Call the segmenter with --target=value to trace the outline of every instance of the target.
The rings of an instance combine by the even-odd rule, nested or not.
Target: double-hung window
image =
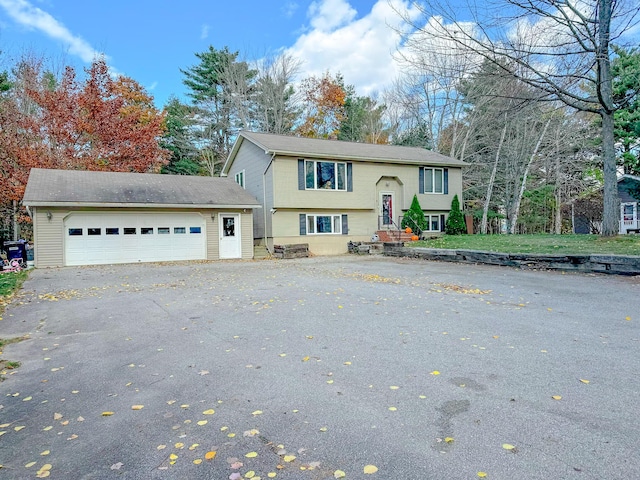
[[[304,183],[305,189],[331,190],[348,191],[348,166],[346,162],[317,161],[309,160],[300,161],[304,163]]]
[[[443,187],[444,183],[443,178],[443,168],[434,168],[426,167],[424,170],[425,174],[424,179],[424,193],[444,193]]]

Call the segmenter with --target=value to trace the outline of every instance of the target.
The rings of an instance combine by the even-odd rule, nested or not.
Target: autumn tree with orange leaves
[[[138,172],[157,172],[167,161],[170,152],[159,147],[158,140],[164,130],[164,114],[155,108],[152,97],[134,80],[127,77],[112,78],[104,60],[96,59],[86,71],[86,80],[80,81],[72,67],[67,67],[59,79],[43,69],[42,62],[27,58],[17,64],[8,78],[9,87],[0,94],[0,202],[4,207],[22,199],[30,168],[44,168]],[[0,218],[6,231],[7,214]]]
[[[321,78],[311,76],[303,80],[300,87],[303,100],[303,109],[302,122],[297,129],[297,133],[302,136],[315,138],[336,139],[341,123],[345,117],[345,103],[347,94],[342,77],[338,74],[333,79],[327,71]]]

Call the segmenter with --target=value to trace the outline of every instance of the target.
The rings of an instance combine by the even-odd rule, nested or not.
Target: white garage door
[[[64,220],[65,264],[69,266],[120,263],[189,260],[206,259],[206,228],[204,216],[194,213],[93,213],[72,213]]]

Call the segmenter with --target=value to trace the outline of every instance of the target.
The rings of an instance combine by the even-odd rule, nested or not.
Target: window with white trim
[[[347,164],[344,162],[333,162],[305,160],[305,185],[306,189],[332,190],[347,191]]]
[[[425,219],[427,220],[427,229],[424,231],[435,231],[439,232],[441,231],[441,227],[440,223],[441,217],[440,215],[425,215]]]
[[[245,170],[243,170],[235,174],[235,182],[243,188],[245,188]]]
[[[442,168],[438,168],[424,167],[424,193],[444,193],[444,172]]]
[[[342,215],[319,215],[313,214],[311,215],[307,215],[307,234],[342,234]]]

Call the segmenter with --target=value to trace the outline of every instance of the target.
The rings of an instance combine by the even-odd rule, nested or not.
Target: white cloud
[[[299,5],[295,2],[287,2],[281,9],[281,10],[283,14],[286,18],[291,18],[295,13],[299,7]]]
[[[92,47],[87,41],[69,31],[67,27],[48,13],[37,7],[25,0],[0,0],[0,5],[14,21],[23,26],[37,30],[56,40],[61,41],[68,49],[70,54],[77,56],[86,63],[91,63],[95,58],[101,56],[108,58],[97,50]]]
[[[201,39],[205,39],[208,37],[210,29],[210,26],[206,24],[203,24],[201,28],[201,33],[200,37]]]
[[[397,63],[391,58],[396,49],[401,36],[393,29],[402,25],[396,10],[408,9],[411,13],[409,0],[378,0],[369,12],[357,19],[357,13],[346,0],[318,0],[309,7],[310,28],[298,38],[296,43],[286,51],[303,61],[304,75],[321,75],[328,70],[333,74],[340,72],[343,76],[346,84],[355,85],[358,95],[367,95],[380,91],[391,84],[399,72]]]

